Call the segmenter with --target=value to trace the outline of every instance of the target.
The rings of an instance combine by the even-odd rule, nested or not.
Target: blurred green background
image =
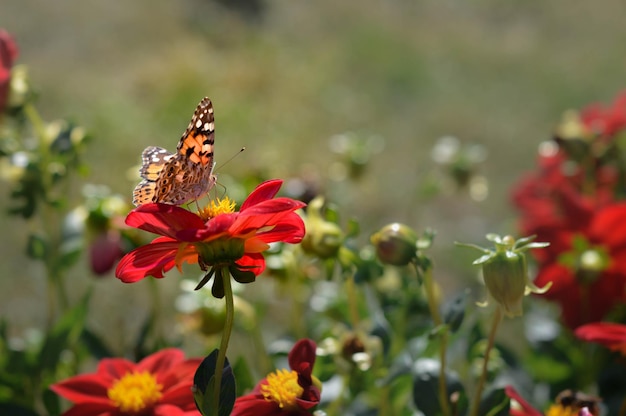
[[[173,150],[198,101],[206,95],[213,100],[216,118],[216,149],[218,165],[244,146],[248,149],[217,172],[239,178],[260,172],[267,177],[317,176],[323,192],[338,205],[343,218],[354,217],[360,220],[364,237],[389,221],[400,221],[420,229],[430,225],[438,231],[436,259],[438,277],[453,282],[460,269],[450,266],[449,255],[472,259],[475,253],[462,253],[451,245],[454,239],[482,243],[485,232],[514,232],[514,213],[509,202],[510,187],[523,172],[534,167],[537,144],[549,137],[564,110],[582,107],[593,101],[609,102],[626,83],[626,5],[620,0],[555,2],[445,1],[373,0],[349,1],[222,0],[136,1],[103,0],[83,1],[1,0],[0,25],[14,35],[20,48],[19,62],[29,65],[32,81],[42,95],[38,106],[45,120],[69,117],[94,134],[85,159],[90,168],[86,181],[105,185],[130,198],[142,149],[152,144]],[[0,215],[3,232],[0,267],[0,312],[20,329],[45,323],[45,279],[38,264],[28,261],[23,251],[29,223]],[[481,143],[489,153],[479,172],[489,180],[489,196],[480,202],[463,193],[445,192],[427,198],[424,191],[435,166],[429,154],[438,137],[454,135],[464,143]],[[121,331],[111,338],[115,347],[125,345],[123,333],[133,332],[146,314],[147,282],[127,286],[110,277],[96,282],[92,324],[95,330],[116,327]],[[338,157],[329,148],[329,138],[347,132],[384,139],[384,148],[369,161],[365,172],[357,181],[339,181],[333,174]],[[72,276],[77,295],[94,283],[84,261]],[[162,282],[167,293],[177,294],[178,272]],[[0,183],[0,196],[7,201],[8,184]],[[173,309],[171,298],[162,302],[166,310]],[[473,271],[467,262],[461,267],[465,274]]]

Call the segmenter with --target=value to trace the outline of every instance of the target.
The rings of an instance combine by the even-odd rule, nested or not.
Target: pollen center
[[[235,212],[235,201],[230,200],[227,196],[223,199],[219,198],[210,201],[208,205],[204,208],[199,210],[198,214],[205,222],[221,214],[226,214]]]
[[[580,410],[573,407],[568,406],[556,405],[556,404],[551,406],[545,414],[547,416],[577,416]]]
[[[266,377],[267,384],[263,384],[261,387],[261,392],[267,401],[272,401],[278,404],[281,409],[292,409],[297,408],[296,399],[300,397],[304,390],[298,383],[298,376],[297,372],[284,369],[270,374]]]
[[[161,398],[163,385],[157,383],[156,377],[145,370],[144,372],[133,372],[127,374],[117,381],[108,389],[107,394],[109,398],[120,411],[125,414],[138,414],[146,409],[150,408]]]

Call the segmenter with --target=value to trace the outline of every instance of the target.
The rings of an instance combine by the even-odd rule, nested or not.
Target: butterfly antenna
[[[227,164],[230,162],[239,155],[246,150],[246,147],[244,146],[236,153],[220,165],[214,170],[218,170],[222,168]]]

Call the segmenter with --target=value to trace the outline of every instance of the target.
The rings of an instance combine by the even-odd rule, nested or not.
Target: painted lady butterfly
[[[214,144],[214,119],[212,103],[209,98],[204,98],[198,105],[190,122],[179,142],[176,153],[170,153],[164,148],[152,146],[146,148],[142,154],[142,166],[139,173],[143,179],[135,188],[133,192],[133,204],[137,206],[148,203],[162,203],[180,205],[199,198],[213,187],[216,181],[216,177],[213,173],[215,163],[213,150]]]

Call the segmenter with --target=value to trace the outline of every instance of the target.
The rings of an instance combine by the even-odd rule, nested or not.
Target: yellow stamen
[[[163,386],[158,383],[154,375],[146,371],[140,373],[136,372],[128,373],[120,379],[115,382],[112,387],[108,389],[107,394],[109,398],[113,403],[122,413],[135,414],[139,413],[146,409],[151,408],[161,398]]]
[[[261,392],[267,401],[272,401],[278,404],[281,409],[291,410],[297,408],[296,399],[300,397],[304,390],[298,383],[298,376],[297,372],[284,369],[270,374],[266,377],[267,383],[261,386]]]
[[[199,210],[198,214],[205,222],[217,216],[217,215],[231,213],[235,212],[236,203],[227,197],[223,198],[225,199],[218,198],[211,200],[209,204],[204,208]]]
[[[547,416],[577,416],[580,410],[573,407],[554,404],[548,410],[545,414]]]

